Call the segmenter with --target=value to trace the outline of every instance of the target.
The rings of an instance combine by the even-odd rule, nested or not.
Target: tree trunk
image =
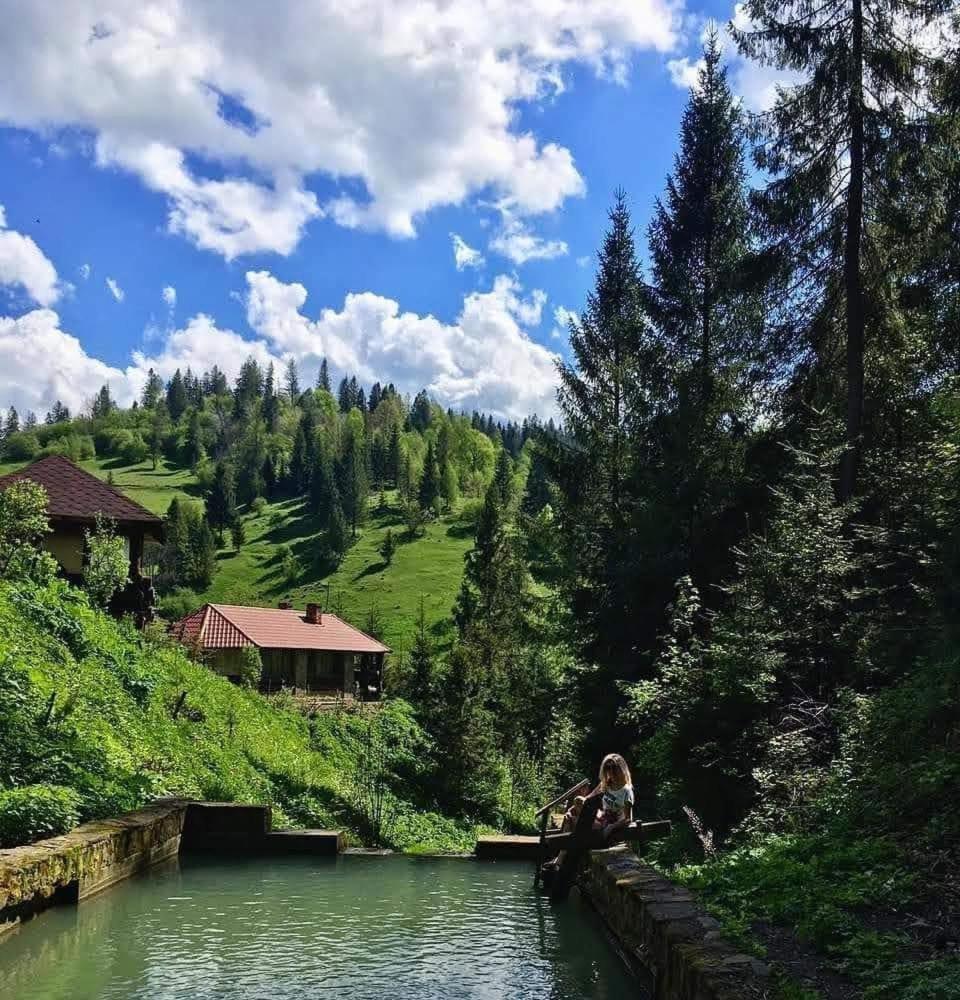
[[[842,462],[840,482],[840,496],[842,500],[849,499],[855,491],[861,444],[864,382],[864,332],[865,328],[863,282],[861,263],[864,190],[864,114],[863,91],[863,21],[862,0],[853,0],[851,67],[849,102],[850,128],[850,176],[847,194],[844,275],[846,303],[846,341],[847,397],[846,429],[847,449]]]

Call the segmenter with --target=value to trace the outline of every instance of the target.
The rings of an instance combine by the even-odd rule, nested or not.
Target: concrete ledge
[[[768,971],[763,964],[750,956],[740,954],[719,936],[717,922],[700,908],[689,891],[675,885],[623,847],[592,852],[581,880],[581,887],[624,948],[653,974],[655,1000],[759,1000],[769,993]]]
[[[119,818],[87,823],[64,835],[29,845],[0,851],[0,935],[50,905],[62,902],[76,902],[160,861],[176,855],[179,851],[187,804],[173,800],[149,806]]]
[[[335,855],[341,852],[345,846],[345,838],[341,831],[315,830],[284,830],[267,833],[265,840],[265,849],[267,853],[288,854]]]
[[[477,858],[483,860],[537,860],[539,856],[539,836],[530,836],[491,835],[478,838],[474,853]]]
[[[256,852],[263,850],[265,839],[271,827],[272,816],[270,806],[216,802],[191,802],[187,803],[181,848],[188,851],[217,851],[223,853],[235,853]]]

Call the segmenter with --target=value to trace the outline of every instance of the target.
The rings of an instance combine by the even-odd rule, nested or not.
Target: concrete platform
[[[525,860],[536,861],[539,856],[539,837],[535,836],[503,835],[491,835],[478,838],[475,848],[475,856],[482,860]]]
[[[313,830],[291,830],[273,831],[267,834],[264,841],[265,853],[323,855],[335,855],[341,852],[345,845],[345,837],[341,831],[311,829]]]

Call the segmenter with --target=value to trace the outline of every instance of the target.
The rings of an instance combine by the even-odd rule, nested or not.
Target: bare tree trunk
[[[853,0],[851,68],[849,107],[851,133],[850,154],[850,176],[847,194],[844,275],[846,306],[846,342],[847,398],[846,428],[847,450],[841,466],[840,497],[845,500],[852,496],[855,490],[861,447],[864,383],[864,335],[865,327],[863,281],[861,262],[864,203],[864,115],[863,92],[863,21],[862,0]]]

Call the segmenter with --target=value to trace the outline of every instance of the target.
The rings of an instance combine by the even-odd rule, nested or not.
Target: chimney
[[[278,607],[281,610],[288,610],[292,609],[292,604],[290,600],[284,599],[279,602]]]
[[[319,604],[315,603],[308,603],[306,606],[306,621],[311,624],[319,625],[322,624],[322,615]]]

